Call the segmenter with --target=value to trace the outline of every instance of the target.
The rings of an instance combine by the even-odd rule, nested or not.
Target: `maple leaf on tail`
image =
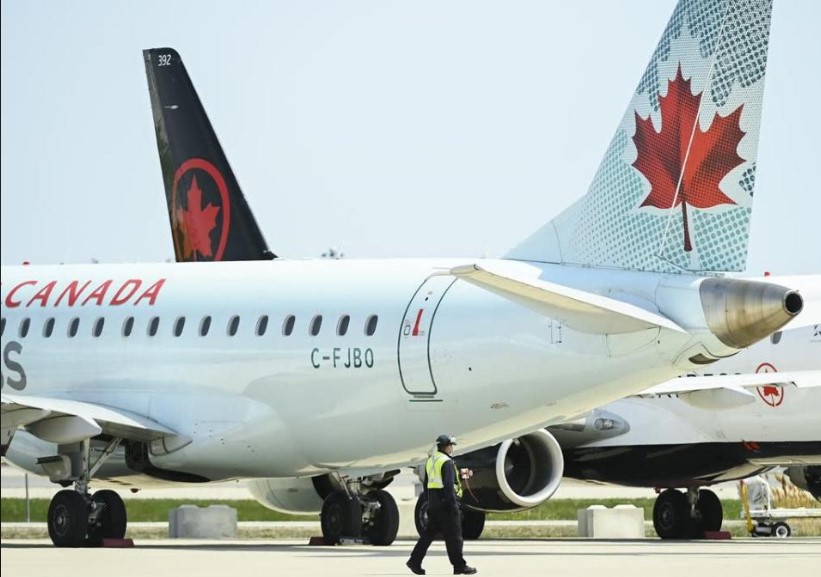
[[[702,93],[691,94],[691,79],[684,80],[679,66],[675,79],[668,82],[667,96],[660,96],[661,132],[656,132],[650,116],[644,119],[636,112],[636,130],[633,139],[639,154],[633,164],[650,182],[651,191],[640,205],[666,209],[681,205],[683,218],[684,250],[690,253],[692,246],[688,224],[687,205],[701,209],[709,208],[722,204],[737,204],[720,190],[719,183],[731,170],[745,161],[737,153],[737,147],[744,134],[739,125],[743,104],[726,116],[715,115],[707,131],[702,131],[697,119]]]
[[[175,213],[176,226],[183,238],[183,250],[186,258],[191,256],[195,251],[204,256],[213,257],[210,235],[216,225],[216,218],[220,208],[209,203],[208,207],[202,208],[202,192],[194,175],[187,194],[187,209],[176,208]]]

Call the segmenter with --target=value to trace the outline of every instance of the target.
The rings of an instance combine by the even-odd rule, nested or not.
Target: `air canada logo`
[[[633,138],[638,155],[633,164],[649,181],[651,188],[649,193],[639,206],[669,209],[680,205],[683,219],[683,247],[686,252],[692,251],[693,246],[689,230],[687,206],[700,209],[708,209],[722,204],[733,205],[738,204],[722,192],[718,184],[733,169],[746,161],[737,154],[738,145],[745,133],[739,127],[743,104],[726,116],[715,115],[706,130],[702,131],[699,115],[702,93],[691,94],[691,79],[684,79],[679,65],[674,81],[668,81],[667,96],[660,95],[661,132],[656,132],[651,117],[643,118],[636,112],[636,130]]]
[[[176,244],[181,254],[177,257],[187,261],[211,260],[216,261],[221,260],[227,243],[230,221],[230,204],[227,185],[219,171],[208,161],[198,158],[192,158],[183,163],[177,170],[174,177],[171,212]]]
[[[764,385],[756,388],[759,397],[768,405],[774,408],[782,404],[784,400],[784,388],[779,386],[771,385]],[[761,363],[756,370],[756,373],[776,373],[777,369],[770,363]]]

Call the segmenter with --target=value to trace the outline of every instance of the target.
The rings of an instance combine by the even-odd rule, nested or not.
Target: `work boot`
[[[462,567],[454,569],[454,575],[469,575],[476,574],[478,569],[466,565]]]
[[[414,574],[419,575],[425,575],[426,571],[422,568],[421,564],[416,564],[411,560],[406,561],[406,565]]]

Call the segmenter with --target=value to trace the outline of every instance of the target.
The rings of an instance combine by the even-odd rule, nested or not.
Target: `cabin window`
[[[130,316],[124,320],[122,329],[122,333],[124,337],[128,337],[132,334],[134,322],[134,317]]]
[[[775,345],[779,344],[781,340],[782,335],[782,331],[773,332],[770,338],[772,344]]]
[[[350,315],[344,315],[340,317],[337,327],[337,334],[340,336],[344,336],[347,332],[349,326],[350,320]]]
[[[238,330],[240,321],[240,317],[235,315],[230,318],[228,326],[228,336],[235,336]]]
[[[43,329],[43,337],[48,338],[52,336],[55,324],[55,320],[52,316],[46,320]]]
[[[200,322],[199,331],[199,335],[203,337],[207,335],[210,329],[211,321],[211,316],[204,316]]]
[[[148,329],[148,336],[154,336],[157,334],[160,320],[159,317],[156,316],[151,318],[149,322]]]
[[[315,315],[312,319],[310,325],[310,336],[317,336],[320,332],[322,321],[322,315]]]
[[[27,317],[21,320],[19,328],[19,337],[24,339],[27,335],[30,327],[30,319]]]
[[[174,336],[178,337],[182,335],[184,329],[185,323],[185,317],[179,317],[175,320],[173,332]]]
[[[288,315],[285,320],[283,324],[283,336],[290,336],[293,331],[295,323],[295,315]]]
[[[102,333],[104,325],[104,318],[100,316],[95,322],[93,326],[92,333],[94,337],[100,337]]]
[[[6,319],[4,318],[0,318],[0,335],[1,337],[4,333],[6,323]]]
[[[68,332],[67,330],[68,337],[72,338],[76,336],[78,332],[80,320],[77,316],[71,319],[71,320],[68,326]]]
[[[368,336],[372,336],[375,332],[377,327],[378,319],[378,315],[372,315],[367,318],[365,329],[365,334]]]
[[[258,320],[256,327],[256,336],[263,336],[267,329],[268,324],[268,320],[269,320],[267,315],[262,315]]]

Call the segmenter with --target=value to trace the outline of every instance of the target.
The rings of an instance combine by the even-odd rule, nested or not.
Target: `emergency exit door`
[[[400,330],[398,352],[400,375],[405,391],[412,395],[435,395],[437,390],[430,366],[429,352],[431,331],[439,304],[444,295],[456,279],[449,276],[431,276],[421,285],[409,303]]]

